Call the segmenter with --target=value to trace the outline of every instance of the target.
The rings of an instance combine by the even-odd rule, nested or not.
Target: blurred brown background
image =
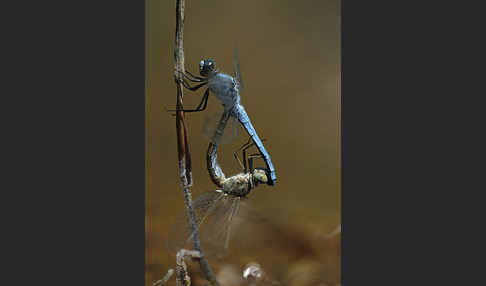
[[[185,60],[186,69],[197,74],[200,59],[212,57],[222,72],[233,74],[233,49],[235,42],[239,49],[239,60],[245,86],[241,99],[260,137],[266,139],[265,146],[276,168],[277,182],[276,187],[260,186],[252,192],[250,202],[262,215],[268,217],[273,224],[279,226],[276,232],[254,229],[255,235],[262,234],[272,247],[261,246],[261,253],[235,258],[232,263],[239,270],[246,259],[258,261],[273,279],[285,285],[332,285],[340,283],[340,235],[329,238],[325,236],[340,224],[341,201],[340,166],[340,87],[341,83],[340,0],[309,1],[246,1],[218,0],[196,1],[186,0],[184,38]],[[147,0],[146,31],[146,285],[150,285],[175,266],[175,259],[167,253],[165,246],[168,231],[176,216],[184,211],[182,194],[178,175],[175,118],[163,109],[175,107],[176,91],[173,77],[174,61],[173,53],[175,30],[175,0]],[[193,199],[202,192],[216,189],[207,174],[205,158],[208,140],[202,133],[203,122],[206,116],[221,108],[220,103],[211,94],[206,112],[186,114],[193,165],[194,186]],[[232,152],[247,140],[247,134],[242,131],[234,143],[223,146],[218,153],[225,175],[236,174],[239,169]],[[198,104],[205,89],[195,92],[185,91],[184,107],[192,107]],[[317,276],[312,283],[295,282],[300,272],[307,278]],[[223,264],[209,259],[216,271],[220,271]],[[193,281],[197,286],[197,272]]]

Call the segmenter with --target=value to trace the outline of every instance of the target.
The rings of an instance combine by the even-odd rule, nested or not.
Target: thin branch
[[[192,203],[192,197],[190,188],[192,185],[192,174],[191,159],[187,135],[187,131],[184,118],[183,105],[183,75],[185,71],[184,66],[183,32],[184,20],[184,0],[176,0],[176,25],[175,48],[174,54],[175,58],[175,69],[174,74],[177,88],[176,119],[177,144],[178,148],[179,171],[190,228],[193,235],[193,248],[201,254],[198,259],[201,269],[204,274],[206,279],[214,286],[219,286],[214,274],[209,264],[205,258],[201,249],[199,237],[198,228]]]
[[[176,260],[176,285],[179,286],[187,286],[191,285],[191,281],[189,276],[187,273],[187,267],[184,260],[186,257],[190,257],[199,259],[202,258],[201,253],[198,251],[192,251],[184,249],[182,249],[177,253]]]
[[[173,275],[174,271],[173,269],[169,269],[167,273],[162,279],[157,281],[154,284],[153,282],[153,286],[161,286],[166,284],[164,283],[168,283],[167,282],[171,277]]]

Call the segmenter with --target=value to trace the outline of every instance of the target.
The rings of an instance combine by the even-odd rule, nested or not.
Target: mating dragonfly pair
[[[220,72],[216,67],[214,60],[210,59],[200,61],[200,76],[196,76],[189,72],[184,73],[182,85],[193,92],[204,86],[208,85],[200,104],[194,109],[184,109],[185,112],[197,112],[202,111],[206,108],[210,90],[221,102],[224,110],[211,138],[207,153],[207,167],[211,180],[221,189],[204,193],[194,200],[193,204],[196,215],[198,227],[205,226],[200,230],[203,247],[207,246],[219,253],[226,253],[229,245],[232,225],[236,224],[235,219],[240,209],[241,201],[259,184],[275,185],[276,179],[275,170],[270,157],[252,124],[247,113],[240,102],[240,93],[243,88],[237,55],[237,51],[235,49],[234,77]],[[226,178],[217,160],[217,151],[229,119],[239,121],[250,137],[248,141],[233,154],[243,169],[242,173]],[[175,252],[184,247],[191,247],[193,235],[190,230],[185,216],[181,216],[169,235],[168,246],[170,251]],[[267,168],[255,168],[252,161],[257,158],[262,158]],[[254,145],[260,153],[247,155],[247,150]],[[241,150],[243,161],[239,159],[238,154]],[[189,82],[200,83],[192,87]]]

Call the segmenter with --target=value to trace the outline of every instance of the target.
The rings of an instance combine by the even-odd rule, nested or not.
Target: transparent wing
[[[207,255],[222,257],[227,255],[232,233],[231,230],[238,226],[233,225],[233,219],[237,214],[239,207],[240,198],[228,195],[227,194],[218,204],[218,205],[212,214],[210,218],[208,218],[205,224],[201,226],[201,243],[204,251]]]
[[[260,213],[251,207],[251,199],[247,198],[241,198],[232,218],[229,227],[226,231],[229,243],[227,247],[222,249],[220,253],[227,254],[228,251],[233,256],[258,254],[261,253],[262,249],[268,249],[282,234],[278,231],[274,231],[270,221],[266,218],[266,214]]]
[[[192,233],[188,223],[185,209],[184,212],[178,216],[169,234],[167,242],[167,248],[170,253],[174,254],[182,248],[192,249]],[[195,213],[197,222],[200,228],[212,214],[218,206],[220,202],[225,196],[222,192],[210,191],[202,194],[193,201],[193,206]]]
[[[222,258],[228,255],[230,247],[234,238],[238,236],[238,230],[246,221],[247,215],[240,216],[240,205],[243,206],[243,214],[245,214],[245,199],[229,195],[214,191],[210,191],[203,194],[194,201],[194,208],[199,226],[199,235],[202,249],[206,255]],[[192,241],[193,235],[190,230],[185,213],[178,217],[174,226],[169,234],[167,243],[167,247],[170,253],[174,254],[182,248],[192,249]],[[246,238],[240,236],[238,239],[246,240]],[[244,232],[248,235],[248,230]],[[237,242],[238,247],[241,244]]]
[[[267,221],[255,212],[248,203],[249,199],[227,195],[218,202],[218,205],[211,214],[201,226],[201,243],[204,251],[207,255],[219,258],[225,258],[230,254],[241,252],[245,254],[247,250],[254,249],[261,249],[269,241],[263,241],[261,236],[262,230],[268,228]]]
[[[203,133],[212,143],[217,143],[215,139],[216,129],[217,129],[221,119],[224,111],[223,110],[207,115],[206,116],[203,127]],[[231,116],[228,120],[224,126],[223,130],[223,134],[220,140],[219,144],[226,144],[230,143],[235,140],[238,136],[240,127],[239,123],[235,117]]]
[[[238,50],[237,46],[235,44],[234,53],[234,78],[237,82],[239,87],[239,91],[242,92],[244,88],[244,86],[240,69],[239,61]]]

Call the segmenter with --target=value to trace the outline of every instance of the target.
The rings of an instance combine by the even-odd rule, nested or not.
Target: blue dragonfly
[[[210,90],[223,105],[223,114],[228,114],[233,118],[238,120],[253,141],[265,161],[268,180],[267,185],[275,185],[276,179],[275,169],[270,157],[252,124],[249,117],[240,101],[240,92],[243,86],[237,56],[237,52],[235,49],[235,56],[234,65],[235,73],[233,77],[218,70],[213,59],[207,59],[201,60],[199,70],[201,77],[194,75],[188,71],[184,74],[183,86],[193,92],[206,85],[208,86],[199,105],[194,109],[184,109],[185,112],[197,112],[202,111],[206,108]],[[188,81],[199,83],[199,85],[191,86]]]
[[[260,153],[251,154],[247,155],[247,150],[255,144],[250,140],[238,149],[234,154],[235,158],[241,163],[237,154],[241,151],[243,156],[243,163],[242,164],[243,172],[227,178],[223,172],[217,159],[217,153],[218,145],[210,141],[207,153],[207,167],[211,180],[221,189],[205,192],[196,198],[193,203],[193,206],[196,216],[202,247],[206,254],[222,257],[228,254],[229,244],[230,240],[236,229],[241,230],[242,225],[248,225],[249,221],[256,222],[261,221],[261,218],[257,218],[246,203],[247,195],[260,184],[266,184],[268,180],[266,170],[261,168],[253,168],[253,160],[257,158],[263,158]],[[190,230],[185,216],[179,216],[176,223],[169,235],[168,244],[168,250],[175,254],[181,248],[191,248],[192,244],[193,235]],[[219,126],[224,127],[229,116],[223,115],[222,119]],[[251,239],[245,235],[245,240]]]
[[[207,153],[207,169],[211,179],[218,187],[229,190],[233,188],[225,186],[232,180],[227,180],[217,160],[217,151],[219,144],[223,137],[225,128],[229,119],[232,118],[229,113],[223,112],[216,128],[210,142]],[[255,172],[259,173],[264,172],[265,175],[269,173],[268,169],[260,168],[254,169],[253,160],[257,158],[264,158],[262,154],[258,153],[248,155],[246,150],[255,145],[251,137],[246,143],[234,152],[234,157],[240,165],[245,175]],[[238,154],[241,150],[243,157],[243,161],[239,160]],[[268,176],[267,175],[264,182],[268,182]],[[261,140],[265,142],[265,139]],[[252,187],[248,189],[252,190]]]

